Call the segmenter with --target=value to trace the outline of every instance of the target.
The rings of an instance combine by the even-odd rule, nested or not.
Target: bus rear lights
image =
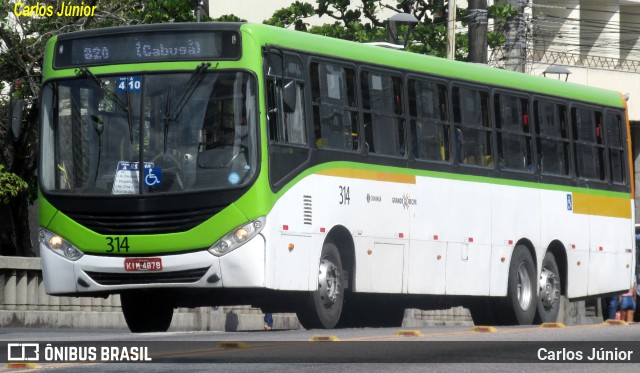
[[[265,217],[261,217],[235,229],[224,236],[208,249],[210,253],[216,256],[221,256],[238,248],[259,234],[265,223]]]
[[[575,244],[571,244],[571,249],[576,249],[576,245]]]
[[[41,228],[39,234],[40,242],[48,248],[57,254],[67,259],[74,261],[79,259],[84,255],[81,251],[61,237],[45,229]]]
[[[372,250],[370,248],[368,251],[367,249],[367,254],[370,255],[372,254]]]
[[[399,238],[402,238],[400,239],[404,238],[404,233],[399,233]]]
[[[599,248],[599,251],[603,251],[603,247],[601,245]]]
[[[289,243],[288,246],[289,253],[290,252],[292,252],[294,250],[295,246],[293,243]]]

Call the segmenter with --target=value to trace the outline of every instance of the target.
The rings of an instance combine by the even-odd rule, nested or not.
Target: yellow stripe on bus
[[[416,184],[416,175],[399,174],[386,172],[362,170],[347,168],[335,168],[333,169],[329,169],[318,172],[320,175],[340,177],[360,179],[392,182],[410,184]]]
[[[623,198],[618,198],[577,193],[573,193],[573,212],[577,214],[582,214],[602,216],[622,218],[631,219],[631,204],[629,199]]]

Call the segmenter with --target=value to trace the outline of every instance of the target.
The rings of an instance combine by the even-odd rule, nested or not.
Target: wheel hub
[[[333,307],[337,300],[340,293],[339,271],[336,265],[332,262],[330,258],[326,257],[321,260],[319,268],[319,290],[322,301],[325,308],[330,309]]]
[[[532,289],[531,278],[527,269],[525,263],[521,263],[518,267],[517,274],[517,296],[518,302],[522,310],[528,310],[531,304],[532,293]]]
[[[544,267],[540,276],[540,289],[539,296],[545,309],[549,309],[553,307],[559,300],[560,296],[559,282],[557,276],[551,271]]]

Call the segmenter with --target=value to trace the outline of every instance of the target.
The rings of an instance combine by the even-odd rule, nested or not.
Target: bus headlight
[[[210,253],[216,256],[222,256],[238,248],[259,234],[265,224],[265,217],[261,217],[235,229],[224,236],[208,249]]]
[[[74,261],[79,259],[84,255],[81,251],[58,235],[45,229],[41,228],[39,234],[39,238],[40,242],[57,254],[69,260]]]

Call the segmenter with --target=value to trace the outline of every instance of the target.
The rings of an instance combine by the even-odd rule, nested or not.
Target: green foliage
[[[212,21],[217,22],[246,22],[246,20],[244,19],[242,19],[232,14],[228,15],[223,15],[220,17],[213,19],[212,20]]]
[[[360,42],[388,41],[387,20],[381,18],[382,10],[388,10],[413,14],[420,21],[411,33],[407,49],[412,52],[442,57],[446,57],[448,6],[448,0],[396,0],[392,6],[387,2],[383,3],[379,0],[317,0],[315,9],[310,4],[297,1],[288,7],[277,10],[271,18],[267,19],[264,23],[287,28],[293,25],[296,30],[305,31],[316,34]],[[502,26],[512,17],[517,15],[517,10],[508,4],[502,4],[488,7],[489,18],[493,19],[497,29],[488,33],[488,43],[491,48],[498,48],[506,42]],[[468,38],[466,34],[458,32],[456,36],[456,48],[455,59],[465,60],[468,53]],[[333,19],[333,22],[328,22],[318,26],[309,27],[309,17],[323,17]],[[456,19],[466,27],[466,9],[457,9]],[[401,28],[400,34],[404,35]]]
[[[4,170],[4,166],[0,163],[0,202],[5,204],[9,204],[12,198],[16,197],[28,189],[28,184],[21,178],[15,174]]]
[[[494,20],[494,31],[489,31],[487,35],[488,46],[492,49],[498,49],[506,43],[506,36],[504,32],[505,27],[508,22],[518,15],[518,10],[507,3],[502,4],[498,4],[488,7],[488,17]]]
[[[282,8],[276,11],[271,18],[267,19],[262,23],[284,28],[287,28],[293,24],[296,30],[303,31],[308,31],[309,24],[304,22],[303,20],[316,14],[312,5],[296,1],[286,8]]]

